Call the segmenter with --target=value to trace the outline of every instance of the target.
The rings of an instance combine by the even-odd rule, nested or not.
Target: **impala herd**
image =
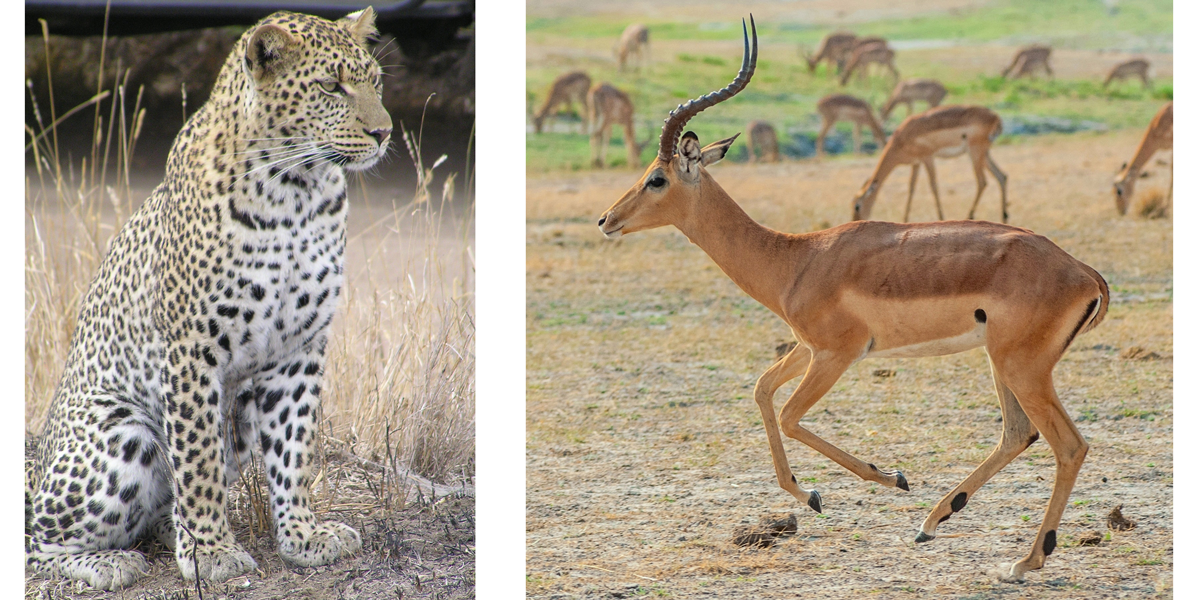
[[[762,415],[778,485],[815,512],[824,509],[818,491],[802,489],[787,460],[781,434],[800,441],[865,480],[907,491],[910,484],[902,472],[883,470],[840,449],[805,428],[800,420],[833,386],[849,366],[864,358],[937,356],[985,347],[1001,409],[1003,435],[992,453],[932,509],[914,540],[919,543],[934,540],[938,525],[963,508],[982,485],[1042,436],[1051,445],[1056,466],[1052,492],[1029,554],[1001,571],[1003,581],[1019,581],[1027,571],[1041,568],[1058,543],[1058,526],[1089,446],[1058,399],[1051,372],[1073,341],[1101,323],[1109,305],[1109,287],[1101,275],[1038,233],[1004,224],[973,220],[989,171],[1000,186],[1002,221],[1008,221],[1006,176],[990,155],[991,145],[1002,130],[1000,116],[981,106],[941,105],[947,89],[930,78],[899,81],[877,120],[870,104],[847,94],[828,96],[816,105],[823,121],[816,150],[821,153],[825,134],[838,119],[854,122],[856,152],[860,129],[868,126],[883,147],[875,169],[853,200],[852,223],[801,235],[778,232],[752,220],[706,169],[724,158],[737,135],[702,146],[696,134],[683,131],[689,119],[745,90],[757,67],[758,41],[752,16],[748,32],[744,21],[743,62],[735,79],[726,87],[690,101],[671,111],[662,130],[657,155],[632,187],[598,218],[599,229],[609,239],[670,224],[698,246],[746,293],[784,320],[800,343],[760,376],[753,395]],[[881,185],[892,169],[912,165],[906,222],[920,167],[926,168],[940,222],[907,224],[867,221]],[[822,61],[841,72],[841,82],[870,61],[895,71],[887,42],[837,31],[827,36],[814,53],[803,57],[812,72]],[[933,157],[969,156],[978,187],[967,221],[942,221]],[[1152,153],[1172,147],[1172,106],[1169,102],[1154,118],[1134,156],[1113,182],[1118,211],[1125,214],[1138,176]],[[752,160],[777,160],[778,140],[771,124],[755,120],[747,128]],[[1022,48],[1003,75],[1015,77],[1050,70],[1048,46]],[[910,115],[887,138],[881,124],[899,103],[908,105]],[[774,393],[789,380],[804,376],[776,416]],[[1115,68],[1109,79],[1146,71],[1131,61]],[[913,115],[912,102],[928,102],[930,109]],[[611,110],[597,107],[588,110],[590,116]]]

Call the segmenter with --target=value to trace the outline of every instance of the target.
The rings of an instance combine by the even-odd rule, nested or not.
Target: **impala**
[[[857,42],[846,67],[841,73],[840,84],[844,87],[852,75],[857,69],[862,69],[861,73],[865,75],[867,66],[872,63],[878,64],[888,69],[892,73],[894,80],[899,80],[899,74],[894,63],[894,52],[882,38],[864,38]]]
[[[649,31],[645,25],[638,23],[632,23],[624,30],[613,51],[617,58],[620,71],[624,71],[629,57],[637,54],[639,67],[649,60]]]
[[[854,47],[857,38],[853,33],[841,31],[828,34],[823,38],[818,47],[815,55],[806,53],[803,57],[810,73],[814,73],[817,65],[824,60],[831,67],[836,67],[838,74],[842,71],[848,58]]]
[[[1131,161],[1123,165],[1113,184],[1117,209],[1121,215],[1125,215],[1133,197],[1135,183],[1145,164],[1158,150],[1173,150],[1173,102],[1169,102],[1162,107],[1151,121]],[[1171,178],[1173,189],[1173,172]]]
[[[804,443],[865,480],[908,491],[908,481],[899,471],[884,471],[833,446],[801,426],[801,419],[849,366],[862,358],[939,355],[986,347],[1004,420],[1001,440],[990,456],[933,508],[916,539],[921,543],[934,538],[937,525],[959,510],[984,483],[1043,434],[1056,455],[1056,472],[1053,492],[1029,556],[1007,568],[1001,577],[1017,581],[1029,570],[1040,568],[1055,547],[1060,519],[1088,447],[1057,398],[1052,379],[1052,370],[1074,337],[1095,327],[1105,315],[1110,294],[1102,276],[1046,239],[1027,230],[994,223],[968,221],[912,224],[857,222],[807,234],[783,234],[754,222],[705,169],[723,158],[737,135],[702,147],[692,131],[679,136],[688,119],[742,91],[752,77],[757,57],[756,32],[753,49],[744,28],[744,56],[740,72],[730,85],[672,110],[662,132],[657,156],[638,182],[598,219],[601,232],[608,238],[673,224],[704,251],[744,291],[786,321],[801,344],[773,364],[758,380],[754,397],[762,415],[779,486],[816,511],[823,509],[818,492],[800,488],[788,462],[779,431]],[[772,399],[779,386],[803,373],[804,377],[776,418]]]
[[[767,122],[759,120],[749,122],[747,126],[747,148],[750,162],[755,162],[756,157],[764,162],[778,162],[780,158],[778,146],[778,141],[775,129]]]
[[[952,105],[934,108],[906,119],[893,133],[883,150],[876,168],[854,200],[853,220],[868,219],[880,187],[885,179],[899,165],[913,165],[904,219],[907,223],[920,166],[925,165],[940,221],[944,218],[937,189],[933,157],[949,158],[967,153],[971,160],[977,183],[977,193],[967,219],[974,219],[975,211],[986,185],[984,170],[985,166],[1000,184],[1002,222],[1007,222],[1006,176],[991,158],[989,150],[992,142],[1001,131],[1001,121],[998,115],[985,107]]]
[[[1142,82],[1143,88],[1147,89],[1151,87],[1149,76],[1149,64],[1147,60],[1140,58],[1136,58],[1117,64],[1111,69],[1103,83],[1103,87],[1107,88],[1111,82],[1118,79],[1123,80],[1132,77],[1138,77]]]
[[[649,141],[638,143],[634,138],[633,115],[633,105],[628,95],[605,81],[597,84],[590,89],[587,96],[588,120],[591,130],[591,142],[593,153],[593,166],[601,168],[605,165],[604,158],[611,134],[612,126],[617,125],[622,127],[624,140],[627,151],[627,161],[629,166],[636,167],[640,164],[639,154]]]
[[[561,75],[554,80],[548,92],[547,97],[533,118],[536,133],[541,134],[545,118],[560,105],[565,105],[570,111],[573,100],[581,105],[581,117],[586,117],[586,101],[587,93],[591,85],[591,79],[584,71],[572,71]],[[581,118],[582,133],[587,133],[587,125],[586,118]]]
[[[853,138],[854,152],[859,153],[861,146],[861,130],[864,125],[870,129],[881,148],[885,145],[887,137],[878,121],[874,117],[871,105],[867,102],[856,97],[845,94],[834,94],[825,97],[818,101],[817,110],[822,119],[822,125],[817,137],[816,145],[818,158],[824,157],[824,142],[827,133],[837,121],[851,121],[854,125]]]
[[[896,85],[888,99],[880,111],[880,120],[886,122],[892,111],[900,104],[905,104],[907,108],[907,116],[911,116],[913,112],[913,102],[922,101],[928,103],[929,108],[938,107],[947,94],[946,88],[937,80],[924,78],[915,78],[902,81]]]
[[[1019,78],[1023,75],[1033,76],[1034,69],[1040,67],[1046,72],[1048,76],[1053,77],[1053,73],[1049,66],[1048,61],[1051,51],[1051,47],[1036,44],[1025,47],[1017,52],[1012,62],[1002,73],[1002,77],[1006,78],[1013,72],[1013,79]]]

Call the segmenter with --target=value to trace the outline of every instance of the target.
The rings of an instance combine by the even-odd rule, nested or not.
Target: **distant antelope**
[[[911,116],[913,112],[913,102],[918,101],[928,102],[930,108],[938,106],[947,94],[946,88],[937,80],[920,78],[905,80],[897,84],[886,103],[881,109],[880,121],[886,122],[893,109],[898,105],[902,103],[906,105],[908,110],[907,116]]]
[[[899,80],[899,74],[894,63],[894,52],[882,38],[869,38],[866,43],[859,41],[852,53],[846,67],[841,73],[840,84],[844,87],[852,75],[856,70],[862,69],[861,73],[865,76],[867,66],[872,63],[879,64],[891,72],[895,80]]]
[[[933,157],[949,158],[967,153],[972,162],[977,182],[977,194],[967,219],[974,219],[975,210],[986,186],[984,172],[985,166],[996,177],[1001,189],[1002,221],[1007,223],[1006,176],[991,158],[989,152],[991,144],[1001,131],[1001,121],[998,115],[985,107],[952,105],[934,108],[906,119],[894,132],[882,152],[876,168],[854,200],[853,220],[868,219],[880,186],[893,169],[901,165],[912,164],[912,173],[904,218],[907,223],[920,166],[925,165],[940,221],[944,219],[936,184]]]
[[[595,84],[589,91],[587,100],[588,112],[588,121],[591,131],[591,141],[593,152],[593,167],[604,168],[604,157],[611,134],[612,125],[620,125],[623,130],[624,141],[627,151],[627,161],[629,166],[636,167],[640,165],[640,153],[648,142],[637,143],[634,136],[633,117],[634,107],[628,95],[606,82]]]
[[[775,130],[769,123],[760,120],[750,121],[747,127],[747,146],[750,162],[755,162],[757,152],[758,158],[765,162],[778,162],[780,159],[777,136]]]
[[[1033,76],[1034,69],[1040,67],[1046,72],[1048,76],[1053,77],[1053,73],[1048,63],[1051,47],[1040,45],[1031,45],[1020,50],[1014,57],[1013,61],[1002,73],[1002,77],[1006,78],[1013,72],[1013,79],[1019,78],[1023,75]]]
[[[554,80],[548,92],[545,100],[533,118],[536,133],[542,133],[545,118],[561,105],[565,104],[567,109],[571,110],[573,101],[580,104],[580,111],[582,134],[587,132],[586,110],[587,100],[587,92],[591,85],[591,78],[582,71],[572,71],[561,75]]]
[[[649,31],[645,25],[638,23],[632,23],[624,30],[614,50],[619,66],[619,71],[624,71],[628,60],[630,56],[636,54],[638,58],[638,68],[649,61]]]
[[[1173,150],[1173,102],[1168,102],[1153,118],[1138,147],[1132,160],[1125,164],[1114,180],[1114,191],[1117,208],[1121,215],[1126,214],[1129,204],[1133,197],[1135,183],[1145,164],[1158,150]]]
[[[814,72],[817,65],[824,60],[830,68],[835,68],[839,74],[844,67],[855,44],[856,38],[855,34],[843,31],[829,33],[823,38],[816,50],[816,54],[805,54],[803,57],[807,64],[810,73]]]
[[[817,158],[823,157],[825,136],[837,121],[851,121],[854,125],[854,152],[859,153],[861,145],[861,130],[864,125],[870,129],[881,147],[885,145],[887,138],[880,124],[874,117],[871,106],[868,102],[846,94],[834,94],[822,98],[817,104],[817,110],[822,119],[822,125],[817,138]]]
[[[1151,86],[1148,74],[1149,68],[1149,63],[1145,59],[1137,58],[1116,65],[1111,69],[1104,82],[1102,87],[1107,88],[1112,81],[1116,79],[1123,80],[1132,77],[1137,77],[1141,79],[1144,88],[1149,89]]]

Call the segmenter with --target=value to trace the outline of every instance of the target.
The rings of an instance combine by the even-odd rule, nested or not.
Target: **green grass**
[[[680,103],[730,83],[742,58],[735,20],[725,24],[645,21],[652,31],[652,64],[641,71],[618,72],[608,50],[630,18],[601,15],[588,17],[534,18],[526,23],[529,47],[571,48],[570,59],[552,57],[527,67],[527,92],[531,109],[540,101],[553,78],[569,68],[585,69],[596,81],[608,81],[629,94],[635,106],[636,138],[656,135],[666,114]],[[1165,100],[1173,98],[1173,80],[1157,75],[1151,91],[1129,82],[1102,90],[1099,78],[1007,81],[997,76],[1008,55],[988,56],[990,70],[942,60],[951,49],[897,51],[897,65],[903,77],[935,77],[951,92],[945,103],[968,103],[991,107],[1009,122],[1027,124],[1005,134],[1082,129],[1144,127]],[[1165,1],[1122,2],[1116,15],[1107,15],[1100,1],[1086,0],[1045,3],[1028,0],[1012,0],[958,13],[860,23],[853,28],[860,35],[883,35],[890,40],[955,39],[967,51],[980,52],[979,44],[998,42],[1018,45],[1035,39],[1063,48],[1136,47],[1170,51],[1171,43],[1171,2]],[[827,94],[842,92],[860,96],[879,108],[892,90],[891,77],[875,76],[865,82],[853,81],[844,89],[821,67],[811,75],[797,53],[798,45],[814,45],[832,26],[766,21],[760,24],[760,60],[752,85],[736,97],[688,123],[704,144],[743,131],[748,121],[762,118],[777,127],[783,154],[795,157],[811,155],[820,122],[814,104]],[[527,135],[527,173],[590,168],[589,138],[579,133],[578,117],[572,116],[549,120],[545,135]],[[624,166],[625,154],[620,131],[614,131],[606,157],[608,166]],[[833,154],[849,150],[849,124],[842,123],[831,136],[842,149],[832,148]],[[736,142],[727,159],[740,162],[748,157],[743,140]],[[890,133],[907,112],[902,106],[884,127]],[[653,143],[640,154],[644,166],[656,150]],[[679,41],[695,42],[682,49]]]

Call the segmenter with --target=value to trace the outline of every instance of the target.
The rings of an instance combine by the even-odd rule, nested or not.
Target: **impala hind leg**
[[[1000,187],[1001,195],[1002,223],[1007,223],[1008,216],[1006,186],[1007,176],[998,166],[990,156],[990,152],[985,155],[987,168],[997,180]]]
[[[930,187],[933,195],[938,216],[938,220],[944,220],[944,214],[940,202],[939,194],[937,188],[936,173],[933,159],[931,157],[926,159],[923,163],[926,169],[929,179]],[[914,169],[917,167],[914,164]]]
[[[812,433],[800,425],[800,420],[817,401],[824,396],[857,356],[856,352],[842,352],[820,351],[815,354],[803,379],[781,410],[780,417],[781,428],[786,435],[801,442],[824,455],[864,480],[875,482],[909,491],[908,481],[900,471],[884,471],[845,452]]]
[[[941,500],[930,513],[916,538],[918,544],[935,538],[938,525],[963,508],[978,489],[1038,439],[1038,433],[1024,412],[1012,391],[1003,383],[993,363],[992,365],[993,378],[1000,403],[1003,425],[1001,440],[989,456],[972,473]]]
[[[912,173],[910,179],[909,191],[904,213],[903,222],[907,223],[909,219],[911,205],[919,175],[920,163],[912,164]]]
[[[771,455],[779,486],[790,493],[800,501],[819,513],[821,509],[820,497],[815,490],[802,490],[792,472],[788,463],[773,405],[773,396],[780,386],[803,373],[810,360],[809,350],[803,346],[797,345],[787,354],[768,369],[758,380],[755,387],[755,400],[761,412],[769,443]]]
[[[1030,422],[1042,433],[1055,455],[1056,469],[1052,494],[1030,553],[1018,563],[1002,566],[1000,576],[1003,581],[1020,581],[1025,573],[1043,567],[1046,558],[1056,547],[1058,526],[1088,449],[1088,445],[1076,428],[1059,401],[1054,389],[1051,377],[1053,362],[1047,367],[1039,369],[1021,369],[997,360],[998,373],[1001,379],[1011,387]]]

